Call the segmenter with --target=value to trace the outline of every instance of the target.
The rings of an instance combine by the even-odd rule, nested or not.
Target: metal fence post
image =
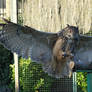
[[[11,0],[11,5],[10,3],[11,7],[10,6],[11,10],[11,21],[15,23],[17,23],[18,15],[17,17],[18,13],[18,6],[17,8],[18,4],[18,1],[16,0]],[[15,92],[19,92],[19,77],[18,64],[18,56],[15,52],[14,54],[14,58],[15,70]]]
[[[87,74],[87,81],[88,87],[87,85],[88,91],[88,92],[92,92],[92,73],[90,72],[88,73]]]
[[[77,83],[76,72],[74,72],[73,75],[73,92],[77,92]]]

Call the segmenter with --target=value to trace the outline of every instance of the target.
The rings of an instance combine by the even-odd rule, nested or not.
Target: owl
[[[0,23],[1,28],[0,33],[0,44],[2,44],[2,45],[13,53],[14,52],[18,54],[18,56],[21,56],[26,59],[29,58],[31,58],[32,61],[38,63],[38,64],[42,64],[43,70],[51,76],[56,78],[69,77],[71,76],[73,67],[77,64],[80,59],[77,54],[78,54],[81,48],[83,48],[83,45],[84,43],[85,45],[85,36],[80,36],[79,32],[78,27],[68,25],[63,29],[60,31],[56,33],[48,32],[43,32],[27,26],[22,26],[18,24],[16,24],[5,19],[3,19],[5,23]],[[84,38],[84,41],[82,45],[81,43],[80,45],[81,40],[83,41]],[[88,37],[87,37],[87,38],[91,39]]]

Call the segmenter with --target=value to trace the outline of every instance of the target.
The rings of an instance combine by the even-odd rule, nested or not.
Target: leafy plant
[[[26,60],[26,59],[21,58],[19,61],[19,74],[20,78],[19,76],[20,82],[20,84],[21,92],[31,92],[29,91],[34,92],[41,92],[42,89],[43,91],[44,92],[50,92],[49,89],[50,91],[50,87],[52,83],[54,80],[46,74],[44,73],[42,69],[40,64],[37,64],[33,62],[29,59]],[[14,75],[14,67],[15,66],[11,65],[12,71],[12,82],[14,85],[14,78],[15,80]],[[44,89],[46,90],[43,90]]]
[[[87,73],[85,72],[86,73],[82,72],[78,72],[77,75],[77,84],[79,89],[83,92],[87,92]]]
[[[8,91],[11,90],[8,85],[10,84],[11,80],[11,76],[10,75],[11,71],[9,70],[9,66],[12,62],[12,58],[13,58],[11,53],[1,45],[0,46],[0,88],[3,90],[8,89]]]

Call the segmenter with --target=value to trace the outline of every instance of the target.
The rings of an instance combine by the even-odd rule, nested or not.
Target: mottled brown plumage
[[[63,38],[58,38],[53,48],[52,62],[51,67],[52,65],[53,74],[60,76],[61,76],[62,71],[64,71],[64,69],[66,66],[66,64],[71,62],[73,57],[70,49],[70,45],[67,41],[67,46],[66,45],[65,50],[64,52],[62,48],[63,46],[66,42],[66,40]],[[72,68],[70,64],[68,68],[67,66],[67,70],[69,74],[67,75],[71,76],[72,69],[74,65],[73,64]],[[63,55],[66,54],[66,56]],[[73,63],[73,62],[72,61],[72,63]]]

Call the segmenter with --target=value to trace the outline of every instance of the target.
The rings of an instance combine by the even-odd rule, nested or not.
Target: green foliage
[[[1,44],[0,47],[0,91],[3,90],[1,91],[6,90],[10,92],[11,89],[9,88],[10,86],[9,85],[11,81],[11,71],[9,70],[9,66],[13,61],[13,57],[11,53],[9,52],[11,51],[9,51],[2,46]],[[0,19],[0,23],[4,23],[5,22]],[[0,27],[1,30],[3,28],[1,27]]]
[[[87,92],[87,73],[82,72],[78,72],[77,75],[77,84],[79,89],[83,92]],[[79,92],[79,91],[78,90],[78,92]]]
[[[23,18],[21,14],[18,14],[18,24],[24,25],[23,24]]]
[[[10,75],[11,81],[9,85],[9,86],[12,90],[14,92],[15,90],[15,78],[14,80],[15,76],[15,72],[14,68],[15,70],[14,64],[10,64]]]
[[[5,85],[10,83],[10,79],[9,72],[10,74],[9,68],[9,64],[12,63],[12,54],[2,46],[0,44],[0,85]]]
[[[50,87],[52,83],[54,80],[45,73],[43,72],[40,64],[37,64],[33,62],[29,59],[26,60],[26,59],[21,58],[19,64],[19,70],[20,78],[19,76],[20,82],[20,84],[21,92],[41,92],[42,89],[43,91],[44,92],[50,92]],[[12,82],[14,85],[14,66],[11,65],[12,71]]]

